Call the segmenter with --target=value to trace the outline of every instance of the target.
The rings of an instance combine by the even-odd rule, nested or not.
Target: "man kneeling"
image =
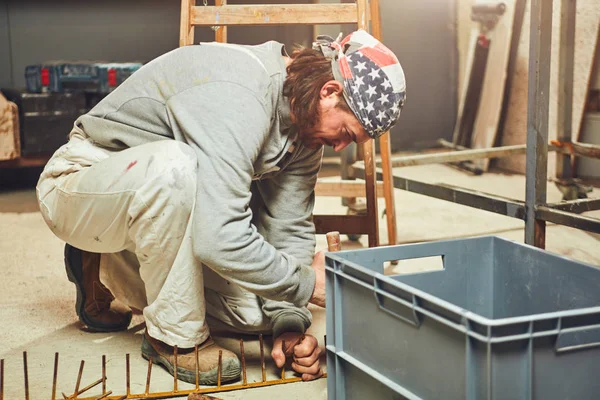
[[[92,331],[116,331],[128,328],[132,309],[143,310],[147,329],[142,342],[142,355],[174,372],[173,346],[178,346],[177,377],[195,383],[195,345],[199,350],[201,384],[216,384],[218,353],[222,351],[222,382],[238,379],[241,365],[236,355],[212,342],[207,321],[209,317],[239,333],[272,333],[275,338],[272,355],[279,367],[285,362],[281,341],[294,345],[292,368],[306,380],[321,376],[318,341],[309,335],[299,342],[312,320],[307,303],[325,307],[324,254],[315,252],[315,231],[312,219],[314,192],[324,144],[340,151],[352,142],[363,143],[384,133],[398,121],[405,96],[404,74],[395,55],[365,31],[356,31],[340,42],[321,37],[312,49],[297,50],[289,57],[277,41],[253,46],[207,43],[175,49],[142,67],[89,112],[76,120],[68,143],[55,152],[41,176],[36,190],[43,217],[54,234],[67,243],[65,251],[66,273],[77,289],[76,311],[81,321]]]

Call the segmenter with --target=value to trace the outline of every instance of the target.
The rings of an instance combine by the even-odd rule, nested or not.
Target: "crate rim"
[[[453,313],[460,318],[460,324],[441,317],[433,311],[427,309],[417,304],[412,305],[413,310],[435,319],[442,323],[477,339],[490,343],[496,343],[538,337],[555,335],[567,332],[573,332],[593,328],[600,327],[600,319],[598,324],[590,324],[567,328],[561,328],[563,318],[578,317],[587,315],[600,314],[600,306],[588,307],[575,309],[495,319],[488,318],[463,308],[399,281],[393,279],[389,276],[374,271],[341,257],[345,254],[354,252],[358,250],[346,250],[326,253],[326,270],[336,275],[340,275],[347,279],[367,287],[367,282],[361,282],[356,278],[345,273],[338,268],[332,267],[327,263],[328,259],[352,268],[372,277],[371,288],[376,296],[376,282],[381,281],[397,287],[418,299],[423,300]],[[541,253],[548,254],[597,270],[595,266],[525,244],[515,241],[491,235],[479,237],[407,244],[384,247],[389,248],[398,248],[421,245],[431,243],[442,243],[463,242],[467,240],[477,240],[489,238],[503,241],[526,247]],[[499,336],[492,336],[490,329],[518,324],[530,324],[529,332],[515,335]],[[541,321],[557,321],[557,328],[533,332],[532,327],[534,323]],[[487,327],[487,336],[474,331],[468,326],[470,321]],[[358,251],[376,251],[378,247],[374,248],[361,249]],[[430,273],[436,271],[424,271],[423,273]]]

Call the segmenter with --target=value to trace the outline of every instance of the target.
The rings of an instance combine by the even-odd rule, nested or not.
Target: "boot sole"
[[[113,332],[126,330],[131,322],[132,314],[128,312],[128,316],[124,323],[116,325],[99,324],[90,320],[85,311],[84,305],[86,300],[86,296],[82,289],[81,277],[77,277],[71,264],[70,260],[73,255],[75,248],[67,244],[65,246],[64,257],[65,267],[68,279],[76,285],[76,313],[82,323],[86,325],[88,329],[93,332]]]
[[[174,375],[174,366],[168,359],[160,355],[144,337],[142,341],[142,357],[147,360],[152,359],[152,364],[158,364],[165,368],[172,375]],[[239,360],[235,359],[228,359],[222,363],[221,379],[221,383],[233,381],[239,379],[241,372]],[[199,372],[198,377],[199,384],[204,385],[216,385],[218,372],[217,368],[206,372]],[[196,372],[177,366],[177,375],[178,379],[191,384],[196,384]]]

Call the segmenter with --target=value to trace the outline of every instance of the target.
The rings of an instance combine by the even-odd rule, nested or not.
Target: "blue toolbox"
[[[89,93],[108,94],[117,87],[144,64],[138,63],[112,63],[55,61],[34,65],[30,65],[25,68],[25,75],[27,91],[31,93],[42,93],[47,92],[58,93],[74,91],[83,91]]]

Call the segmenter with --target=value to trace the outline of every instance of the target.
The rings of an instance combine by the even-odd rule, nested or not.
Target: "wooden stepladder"
[[[227,42],[227,26],[351,24],[357,24],[358,28],[371,31],[374,36],[380,38],[381,34],[378,0],[357,0],[351,3],[333,4],[285,4],[265,5],[261,4],[243,5],[228,5],[226,0],[215,0],[215,6],[209,6],[205,0],[202,5],[196,5],[196,0],[182,0],[180,31],[180,46],[193,45],[196,26],[212,26],[215,30],[215,40],[219,42]],[[322,234],[333,231],[354,235],[367,234],[369,247],[379,246],[379,234],[375,153],[375,141],[371,140],[362,145],[362,156],[365,166],[365,181],[366,215],[315,215],[314,220],[317,233]],[[396,223],[394,199],[394,191],[392,183],[391,150],[388,132],[380,138],[383,180],[383,198],[385,196],[389,244],[396,244]],[[338,197],[364,197],[356,195],[356,181],[343,181],[335,184]],[[316,186],[322,188],[332,183],[320,182]]]

